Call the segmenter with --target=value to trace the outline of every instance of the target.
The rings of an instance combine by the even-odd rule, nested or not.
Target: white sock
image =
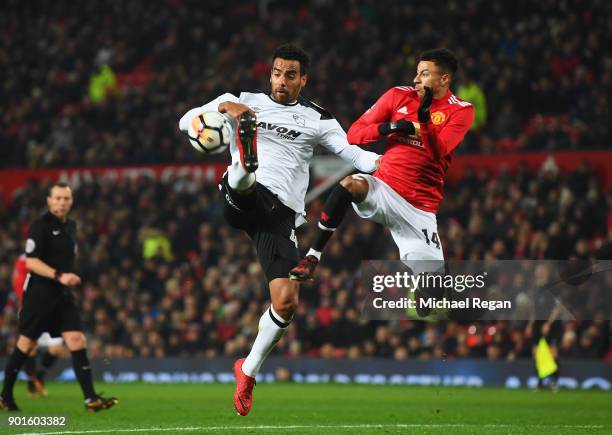
[[[241,192],[248,190],[252,187],[256,180],[255,174],[246,172],[240,161],[238,156],[238,161],[232,161],[232,164],[228,168],[228,183],[231,188],[236,191]]]
[[[254,173],[249,173],[245,170],[240,161],[240,155],[236,138],[236,130],[238,123],[236,119],[226,114],[224,115],[232,127],[232,134],[230,140],[230,151],[232,162],[227,171],[228,173],[228,183],[231,188],[239,192],[249,190],[255,182],[256,178]]]
[[[310,248],[306,255],[306,256],[310,256],[311,255],[315,257],[319,260],[320,260],[321,256],[321,252],[319,251],[313,250],[315,249]]]
[[[259,371],[265,359],[280,339],[286,333],[291,320],[286,320],[276,313],[271,305],[270,308],[263,313],[259,323],[259,330],[257,336],[249,354],[244,361],[242,368],[243,372],[248,376],[255,377]]]

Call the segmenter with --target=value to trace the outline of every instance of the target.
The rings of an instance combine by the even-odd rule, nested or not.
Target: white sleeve
[[[361,172],[370,173],[376,171],[376,160],[381,156],[376,153],[364,150],[358,146],[349,144],[347,139],[347,135],[338,122],[334,119],[326,119],[320,121],[320,128],[319,132],[320,138],[320,144],[344,160],[350,163]]]
[[[205,111],[217,111],[219,104],[227,101],[234,102],[239,102],[239,97],[230,93],[226,93],[219,96],[213,100],[199,107],[191,109],[182,116],[179,122],[179,129],[184,132],[187,132],[189,128],[189,125],[193,118]]]

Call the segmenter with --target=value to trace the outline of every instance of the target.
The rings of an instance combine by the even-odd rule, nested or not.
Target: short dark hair
[[[437,48],[435,49],[429,50],[422,53],[420,57],[420,61],[431,61],[442,70],[447,73],[453,75],[457,72],[458,68],[458,62],[456,56],[449,50],[445,48]]]
[[[55,187],[64,188],[70,188],[70,187],[67,183],[58,181],[50,184],[47,189],[47,197],[51,197],[52,195],[52,191]]]
[[[272,61],[278,58],[289,60],[297,60],[300,64],[300,75],[307,74],[309,69],[310,63],[310,57],[307,52],[300,47],[296,45],[292,44],[283,44],[277,48],[274,52],[272,57]]]

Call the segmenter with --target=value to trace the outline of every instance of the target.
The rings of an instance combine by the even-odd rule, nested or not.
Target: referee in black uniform
[[[119,402],[116,398],[101,398],[94,390],[90,365],[86,351],[86,341],[80,316],[70,287],[78,286],[81,282],[80,277],[74,273],[74,260],[76,252],[76,223],[67,217],[73,202],[71,189],[66,183],[53,183],[47,193],[48,212],[37,219],[31,225],[25,249],[26,257],[26,266],[29,272],[24,287],[23,303],[19,318],[19,335],[16,346],[6,365],[4,383],[0,399],[0,409],[12,411],[18,410],[13,394],[13,389],[19,370],[31,351],[35,348],[38,338],[43,332],[48,331],[52,337],[62,336],[67,347],[71,353],[74,372],[83,392],[85,400],[85,409],[89,411],[98,411],[110,408]]]

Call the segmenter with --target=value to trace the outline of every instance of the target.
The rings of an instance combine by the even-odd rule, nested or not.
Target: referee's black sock
[[[96,397],[96,394],[93,385],[92,374],[90,364],[87,356],[86,349],[76,350],[71,352],[74,372],[83,392],[85,399],[92,399]]]
[[[316,232],[312,249],[321,252],[333,234],[335,230],[340,224],[344,216],[352,201],[352,194],[343,186],[339,183],[329,196],[323,208]]]
[[[47,350],[44,354],[42,358],[41,364],[42,368],[38,371],[37,376],[40,380],[44,380],[45,375],[46,376],[47,372],[55,363],[57,361],[58,357],[53,355]]]
[[[13,400],[13,388],[20,370],[25,361],[29,356],[18,348],[16,346],[14,351],[9,358],[5,368],[5,377],[2,391],[0,394],[4,400]]]

